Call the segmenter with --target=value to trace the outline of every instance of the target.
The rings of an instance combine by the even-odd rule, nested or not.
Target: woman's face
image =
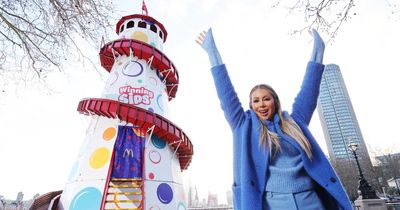
[[[268,90],[260,88],[257,88],[251,95],[251,106],[253,110],[261,120],[263,120],[272,119],[275,113],[275,101],[272,95]]]

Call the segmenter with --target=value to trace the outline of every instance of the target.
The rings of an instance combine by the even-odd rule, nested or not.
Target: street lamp
[[[349,150],[352,151],[358,167],[359,181],[358,189],[361,194],[361,199],[378,199],[378,198],[375,192],[372,188],[368,183],[366,179],[365,179],[360,166],[356,152],[358,145],[355,143],[350,143],[348,146]]]

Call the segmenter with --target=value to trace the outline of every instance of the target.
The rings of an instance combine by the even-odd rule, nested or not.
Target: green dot
[[[142,79],[141,81],[139,78],[138,83],[142,83]]]

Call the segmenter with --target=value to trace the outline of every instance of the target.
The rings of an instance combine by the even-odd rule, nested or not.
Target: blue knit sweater
[[[300,151],[295,147],[290,144],[290,141],[296,141],[289,136],[285,135],[279,135],[280,143],[280,150],[275,153],[270,160],[267,176],[266,191],[284,193],[293,193],[302,192],[308,190],[313,189],[313,182],[312,180],[305,171]],[[279,127],[280,119],[278,115],[279,114],[275,114],[273,121],[266,120],[265,124],[270,131],[277,133],[277,127]],[[288,118],[287,112],[284,112],[283,117]]]
[[[262,210],[263,197],[266,187],[267,177],[269,165],[269,152],[259,145],[259,141],[261,124],[255,112],[251,110],[244,111],[228,75],[225,65],[212,66],[212,73],[220,102],[226,118],[233,132],[234,181],[233,185],[234,205],[235,209]],[[313,180],[316,184],[315,189],[327,209],[331,210],[335,209],[352,210],[352,207],[340,181],[329,162],[308,129],[308,125],[315,109],[319,92],[319,87],[324,66],[317,63],[309,62],[307,68],[301,89],[294,101],[290,117],[297,123],[312,146],[313,157],[311,161],[306,154],[296,142],[290,140],[289,144],[294,147],[300,152],[305,171]],[[285,135],[277,125],[276,130],[277,134],[281,136]]]

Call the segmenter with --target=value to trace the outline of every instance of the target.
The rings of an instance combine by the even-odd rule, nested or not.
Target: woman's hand
[[[212,31],[211,27],[207,32],[203,30],[203,32],[201,32],[197,38],[196,42],[208,53],[210,53],[210,50],[216,49],[216,47],[212,32]]]
[[[310,30],[310,34],[312,33],[313,38],[314,42],[313,50],[312,52],[310,61],[316,62],[322,64],[325,47],[325,43],[324,42],[317,31],[314,29],[313,28],[311,32]]]
[[[203,45],[205,37],[206,37],[207,33],[207,32],[203,30],[199,35],[195,41],[204,49]]]
[[[205,31],[201,32],[197,38],[196,42],[206,51],[209,57],[211,65],[214,66],[222,64],[222,60],[219,53],[214,40],[212,32],[212,31],[211,27],[207,32]]]

